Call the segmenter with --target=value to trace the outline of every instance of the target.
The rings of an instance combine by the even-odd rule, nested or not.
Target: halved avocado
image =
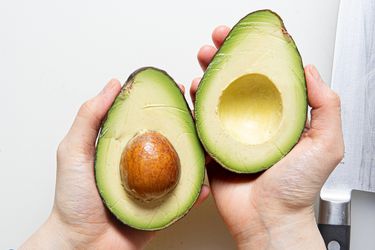
[[[301,57],[293,40],[287,31],[280,17],[275,13],[269,10],[261,10],[249,14],[239,21],[233,28],[207,68],[196,93],[195,112],[196,125],[199,136],[207,152],[224,167],[234,172],[241,173],[254,173],[269,168],[289,152],[298,141],[304,128],[307,109],[307,98],[305,78]]]
[[[156,230],[166,227],[185,215],[192,206],[199,195],[204,177],[204,167],[205,159],[203,150],[197,136],[190,110],[179,88],[172,78],[165,72],[155,68],[148,67],[139,69],[131,75],[115,100],[101,129],[97,145],[95,168],[96,183],[101,196],[109,210],[122,222],[134,228],[145,230]]]

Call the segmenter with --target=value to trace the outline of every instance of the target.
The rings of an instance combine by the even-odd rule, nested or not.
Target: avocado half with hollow
[[[198,196],[203,182],[205,157],[198,138],[190,110],[179,88],[172,78],[165,72],[155,68],[148,67],[137,70],[129,78],[114,102],[101,129],[97,145],[95,168],[96,183],[101,196],[109,210],[122,222],[134,228],[145,230],[154,230],[164,228],[184,216],[194,203]]]
[[[306,86],[302,60],[295,44],[291,37],[287,32],[280,17],[270,10],[261,10],[249,14],[239,21],[233,28],[207,68],[196,93],[195,110],[196,127],[200,138],[207,152],[224,167],[234,172],[241,173],[254,173],[269,168],[289,152],[298,141],[304,128],[307,109]]]

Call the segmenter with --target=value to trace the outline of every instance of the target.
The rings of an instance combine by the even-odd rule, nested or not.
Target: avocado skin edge
[[[102,192],[99,188],[96,183],[96,169],[97,147],[98,139],[99,139],[101,131],[103,124],[106,122],[107,118],[106,116],[101,123],[101,127],[99,131],[95,147],[94,169],[95,185],[97,189],[101,199],[106,208],[110,211],[111,216],[113,216],[117,220],[123,224],[135,229],[145,231],[155,231],[163,229],[168,227],[184,217],[188,214],[198,199],[201,192],[199,192],[191,206],[186,211],[186,212],[179,217],[173,220],[169,223],[161,227],[157,228],[148,229],[137,227],[133,225],[130,225],[126,223],[113,212],[104,199],[102,195],[103,190]],[[192,118],[194,123],[194,118],[192,113],[182,91],[179,87],[175,80],[165,71],[155,67],[151,66],[145,66],[147,67],[142,67],[138,69],[131,73],[123,85],[119,94],[119,95],[124,91],[131,91],[131,85],[133,82],[133,80],[137,74],[145,70],[150,69],[156,70],[166,75],[173,82],[175,87],[179,89],[183,99],[189,111],[189,113]],[[200,191],[204,184],[205,174],[203,174],[203,179],[201,180],[201,184]],[[198,140],[202,149],[203,146],[200,140]],[[112,109],[113,102],[108,110]],[[196,128],[194,128],[196,132],[197,133]],[[194,126],[195,127],[195,123]]]
[[[260,12],[269,12],[274,15],[278,18],[281,24],[281,28],[283,33],[288,36],[288,37],[294,45],[296,51],[299,57],[300,63],[302,66],[302,70],[304,71],[303,67],[303,63],[301,55],[292,36],[288,33],[283,21],[281,17],[275,12],[269,9],[260,9],[262,10],[257,10],[249,13],[242,18],[233,26],[228,34],[224,40],[223,45],[227,40],[227,39],[231,34],[234,28],[250,15]],[[255,172],[246,172],[229,168],[218,159],[214,155],[210,154],[206,146],[202,143],[206,153],[213,159],[221,166],[225,169],[233,173],[240,174],[244,174],[249,175],[258,173],[266,170],[270,168],[278,162],[283,158],[295,147],[302,136],[304,129],[303,127],[299,133],[300,135],[297,141],[291,149],[283,154],[283,155],[277,162],[270,166],[259,170]],[[303,79],[305,83],[304,87],[306,92],[306,102],[305,121],[305,125],[307,120],[308,104],[308,91],[306,85],[306,78],[304,73],[303,75]],[[209,68],[210,64],[209,64],[201,79],[201,83],[204,78]],[[215,53],[211,61],[212,61],[221,50],[220,47]],[[196,94],[197,95],[201,89],[202,84],[199,84],[197,89]],[[199,131],[197,128],[197,132],[200,142],[202,137]],[[196,118],[196,109],[194,109],[194,115]],[[197,97],[195,100],[194,106],[197,101]]]

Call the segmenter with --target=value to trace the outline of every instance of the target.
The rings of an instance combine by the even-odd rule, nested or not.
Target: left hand
[[[60,144],[57,153],[57,175],[54,206],[50,216],[44,224],[20,249],[136,249],[143,248],[155,233],[137,230],[124,225],[112,216],[104,206],[96,187],[94,173],[95,143],[102,122],[111,105],[121,89],[119,80],[111,80],[98,95],[82,105],[69,132]],[[202,202],[209,194],[208,186],[204,186],[198,199],[197,203]]]

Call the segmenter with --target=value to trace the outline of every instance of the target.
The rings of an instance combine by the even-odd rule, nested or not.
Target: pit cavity
[[[261,144],[269,140],[277,131],[281,122],[283,109],[281,95],[273,82],[266,76],[262,74],[256,74],[254,73],[241,76],[229,84],[224,90],[219,100],[218,108],[218,112],[221,124],[227,133],[238,141],[245,144],[254,145]]]

